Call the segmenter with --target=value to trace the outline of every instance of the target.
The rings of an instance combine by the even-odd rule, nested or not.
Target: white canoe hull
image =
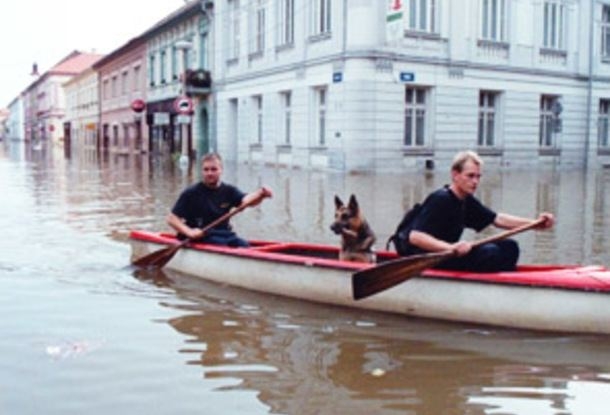
[[[261,292],[315,302],[435,319],[537,330],[584,333],[610,333],[610,293],[488,282],[423,277],[417,277],[368,298],[356,301],[352,298],[351,270],[293,263],[286,263],[195,249],[180,249],[165,267],[207,280]],[[163,248],[165,245],[139,240],[131,240],[134,259]]]

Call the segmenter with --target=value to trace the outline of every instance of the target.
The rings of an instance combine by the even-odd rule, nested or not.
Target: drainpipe
[[[595,28],[594,21],[594,10],[595,6],[594,2],[590,2],[590,17],[589,46],[588,79],[587,104],[586,127],[584,168],[587,169],[589,164],[589,157],[591,134],[591,116],[592,94],[593,83],[592,79],[593,73],[593,51],[594,29]]]

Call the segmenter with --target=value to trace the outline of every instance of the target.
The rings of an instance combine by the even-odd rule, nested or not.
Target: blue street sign
[[[333,74],[333,78],[332,78],[334,83],[337,83],[342,82],[342,76],[343,76],[342,72],[334,72]]]
[[[412,72],[400,72],[400,81],[403,82],[413,82],[415,79],[415,74]]]

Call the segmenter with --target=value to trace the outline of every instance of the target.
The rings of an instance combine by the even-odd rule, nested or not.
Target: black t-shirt
[[[436,238],[451,243],[459,241],[465,228],[471,228],[478,232],[494,222],[497,214],[482,204],[478,199],[471,195],[467,196],[464,200],[459,199],[447,186],[430,194],[424,202],[420,212],[414,220],[411,229],[427,233]],[[422,250],[408,243],[407,237],[407,249],[412,253],[421,253]]]
[[[188,226],[194,228],[203,228],[212,222],[228,212],[231,208],[239,206],[245,194],[235,186],[223,183],[217,188],[211,188],[200,182],[190,186],[183,191],[172,209],[172,213],[185,220]],[[216,226],[215,229],[230,230],[231,228],[228,220]]]

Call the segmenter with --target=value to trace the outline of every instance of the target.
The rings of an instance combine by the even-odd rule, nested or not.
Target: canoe
[[[610,333],[610,270],[602,266],[556,265],[521,265],[516,272],[484,273],[461,272],[429,269],[401,284],[362,300],[354,301],[352,290],[352,273],[375,265],[338,260],[338,246],[294,242],[252,241],[250,248],[235,248],[206,244],[192,244],[178,251],[165,267],[207,280],[257,291],[315,302],[442,320],[526,329],[576,333]],[[178,242],[173,235],[143,231],[131,231],[130,238],[133,260]],[[396,253],[382,251],[376,253],[379,262],[395,259]]]

